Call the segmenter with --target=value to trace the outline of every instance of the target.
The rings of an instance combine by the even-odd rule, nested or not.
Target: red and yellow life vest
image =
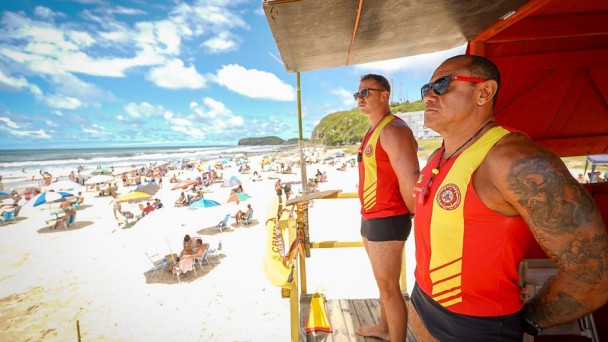
[[[481,138],[459,155],[447,161],[433,180],[428,199],[423,205],[416,200],[416,212],[414,220],[417,264],[415,274],[419,287],[434,300],[452,312],[474,316],[496,316],[509,314],[519,311],[523,304],[520,298],[519,278],[517,267],[533,240],[531,232],[520,216],[510,217],[498,213],[485,206],[473,187],[471,177],[496,142],[510,132],[502,127],[494,127],[486,132]],[[422,171],[414,190],[415,197],[420,196],[420,191],[426,183],[441,156],[437,154]]]

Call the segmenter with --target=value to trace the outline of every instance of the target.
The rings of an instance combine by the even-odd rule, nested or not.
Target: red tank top
[[[378,124],[375,128],[366,134],[361,145],[361,151],[362,161],[358,164],[359,174],[359,184],[358,191],[361,204],[361,213],[364,219],[379,218],[401,215],[409,212],[402,198],[397,177],[393,169],[387,154],[381,145],[379,138],[381,130],[393,120],[402,120],[394,115],[386,115]]]
[[[437,154],[424,168],[414,189],[416,212],[414,219],[417,264],[415,272],[416,280],[421,290],[447,309],[453,312],[473,316],[498,316],[516,313],[523,305],[520,296],[518,266],[534,238],[521,216],[510,217],[502,215],[485,206],[472,186],[471,177],[493,145],[509,131],[501,127],[493,127],[476,142],[459,155],[447,161],[433,180],[428,199],[423,205],[417,200],[421,190],[429,179],[433,169],[441,156]]]

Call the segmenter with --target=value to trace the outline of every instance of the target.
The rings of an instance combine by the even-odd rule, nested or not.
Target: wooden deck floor
[[[331,333],[320,332],[306,333],[305,323],[308,316],[311,297],[311,294],[301,295],[300,304],[300,341],[315,342],[315,341],[334,342],[346,342],[350,341],[363,342],[376,342],[382,340],[375,338],[364,338],[355,334],[355,329],[359,327],[373,325],[377,324],[379,315],[379,303],[378,299],[336,299],[327,301],[327,311],[333,332]],[[408,342],[415,342],[416,340],[408,328]],[[410,299],[405,295],[406,301]]]

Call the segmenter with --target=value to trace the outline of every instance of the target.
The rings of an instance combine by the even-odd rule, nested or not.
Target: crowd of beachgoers
[[[356,192],[358,178],[354,155],[339,150],[310,147],[302,152],[307,164],[305,177],[300,172],[300,151],[296,148],[256,153],[223,153],[222,158],[201,157],[164,162],[123,162],[120,166],[109,163],[38,168],[30,165],[19,179],[19,170],[13,171],[12,184],[4,183],[3,212],[19,207],[18,213],[0,226],[0,250],[3,256],[0,268],[0,306],[4,318],[0,324],[0,340],[75,340],[78,328],[83,340],[197,340],[214,341],[243,340],[252,341],[287,340],[289,335],[289,302],[265,277],[262,265],[267,245],[266,217],[269,205],[276,194],[277,181],[290,187],[291,196],[299,196],[303,185],[310,190],[338,189],[344,192]],[[310,259],[309,289],[323,292],[330,297],[368,298],[377,296],[377,290],[363,248],[315,251]],[[359,207],[357,199],[325,200],[310,207],[311,236],[317,240],[359,241]],[[160,268],[155,272],[154,257],[162,259],[180,254],[185,234],[208,245],[216,253],[210,261],[180,276],[180,280],[169,270]],[[253,212],[251,223],[236,223],[236,214],[247,210],[248,204]],[[71,222],[54,225],[68,210],[75,215]],[[216,227],[227,215],[227,227],[221,230]],[[45,193],[51,199],[34,205]],[[190,198],[186,202],[178,200],[183,194]]]

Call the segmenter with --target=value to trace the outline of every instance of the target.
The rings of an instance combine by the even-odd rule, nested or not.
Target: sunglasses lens
[[[367,97],[369,93],[369,89],[366,88],[366,89],[361,90],[361,96],[362,98],[366,98]]]
[[[359,96],[359,92],[357,92],[353,94],[353,96],[355,100],[356,101],[357,101]]]
[[[436,94],[438,95],[442,95],[446,93],[448,89],[450,78],[446,76],[445,76],[436,80],[433,84],[433,88]]]
[[[428,84],[424,84],[421,88],[421,97],[423,98],[427,95],[431,88],[432,87],[430,83],[426,83]]]

